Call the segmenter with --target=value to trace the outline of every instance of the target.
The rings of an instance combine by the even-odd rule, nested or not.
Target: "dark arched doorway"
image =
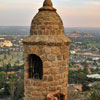
[[[43,76],[43,65],[42,61],[39,56],[38,56],[34,54],[30,54],[28,59],[29,61],[29,78],[39,79],[42,80]]]

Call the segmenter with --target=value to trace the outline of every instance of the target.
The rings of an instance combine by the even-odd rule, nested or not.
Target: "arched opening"
[[[43,65],[42,61],[39,56],[38,56],[34,54],[30,54],[28,59],[29,61],[29,78],[39,79],[42,80],[43,76]]]

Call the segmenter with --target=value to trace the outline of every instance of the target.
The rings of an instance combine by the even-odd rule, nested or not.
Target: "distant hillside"
[[[69,33],[76,32],[76,31],[81,33],[85,33],[98,34],[99,33],[100,35],[100,27],[72,27],[68,28],[65,28],[65,33]]]
[[[0,34],[5,34],[3,33],[12,34],[29,34],[30,28],[29,26],[0,26]],[[99,33],[100,35],[100,28],[91,28],[93,27],[90,28],[86,27],[88,28],[82,27],[84,28],[80,27],[72,27],[68,28],[65,28],[65,34],[69,34],[75,32],[85,33],[98,34]]]
[[[5,34],[3,33],[7,34],[5,33],[10,34],[29,34],[30,27],[28,26],[0,26],[0,34]]]

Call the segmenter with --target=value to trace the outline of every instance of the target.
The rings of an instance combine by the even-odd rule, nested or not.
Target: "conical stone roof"
[[[57,13],[55,8],[53,8],[53,4],[52,4],[51,0],[45,0],[43,4],[43,7],[40,8],[38,13],[35,16],[32,21],[31,26],[30,32],[30,36],[25,38],[24,41],[24,43],[31,44],[43,44],[48,45],[46,44],[51,45],[51,44],[53,45],[57,45],[66,44],[64,43],[69,44],[71,42],[69,38],[68,37],[64,35],[64,28],[63,23],[60,17]]]
[[[64,34],[64,30],[63,23],[60,17],[57,13],[55,8],[53,8],[53,4],[52,4],[51,0],[45,0],[42,8],[39,9],[39,11],[33,19],[31,25],[30,35],[59,35]]]

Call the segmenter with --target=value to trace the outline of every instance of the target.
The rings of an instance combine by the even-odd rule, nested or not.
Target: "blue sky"
[[[67,27],[100,27],[100,0],[52,0],[54,6],[57,10],[57,11],[61,17],[64,23],[64,26]],[[29,26],[31,22],[31,21],[34,16],[38,11],[38,10],[42,5],[44,0],[0,0],[0,26],[18,26]]]

